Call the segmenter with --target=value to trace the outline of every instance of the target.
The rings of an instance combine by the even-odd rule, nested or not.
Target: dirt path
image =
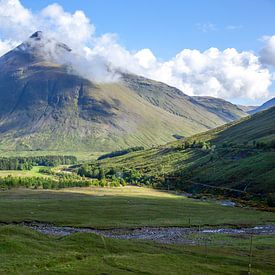
[[[191,244],[197,242],[199,238],[207,238],[211,234],[249,235],[275,235],[275,224],[245,228],[235,229],[237,228],[205,228],[201,229],[197,228],[173,227],[166,227],[152,228],[146,227],[134,229],[110,229],[102,230],[85,228],[65,227],[60,227],[49,224],[33,222],[31,223],[20,223],[19,225],[28,227],[47,235],[64,236],[79,232],[94,233],[106,237],[121,239],[134,239],[149,240],[161,243],[171,243],[169,244],[178,243],[187,243]]]

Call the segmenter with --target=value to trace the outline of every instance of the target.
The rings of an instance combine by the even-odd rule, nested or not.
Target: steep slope
[[[254,114],[261,111],[265,110],[271,107],[275,106],[275,97],[271,99],[260,106],[248,112],[250,114]]]
[[[140,76],[127,74],[123,74],[122,81],[130,89],[136,92],[141,97],[149,102],[153,105],[173,114],[203,125],[207,128],[212,128],[230,121],[246,116],[246,113],[240,110],[236,105],[221,99],[209,98],[209,102],[202,103],[198,98],[188,96],[178,89],[160,82],[153,81]],[[212,106],[214,105],[211,101],[215,102],[215,107]]]
[[[244,111],[237,106],[229,102],[219,98],[207,97],[197,96],[192,98],[200,105],[210,112],[217,115],[223,120],[227,122],[238,119],[244,116]]]
[[[25,42],[10,52],[0,58],[0,149],[19,150],[75,150],[104,151],[139,145],[148,146],[155,144],[162,144],[174,140],[173,135],[187,136],[213,128],[223,124],[226,120],[218,114],[209,110],[180,91],[167,85],[136,76],[127,74],[123,75],[120,81],[106,84],[94,83],[76,74],[70,66],[62,64],[62,57],[73,58],[72,51],[68,46],[48,38],[42,32],[36,32]],[[246,113],[238,113],[241,118]]]
[[[147,150],[132,153],[119,157],[103,160],[92,164],[91,168],[101,166],[108,172],[110,168],[121,173],[129,180],[133,180],[131,175],[138,177],[138,181],[147,184],[151,184],[165,187],[169,184],[170,188],[176,188],[194,192],[200,190],[205,190],[208,192],[223,193],[231,190],[238,194],[262,194],[275,193],[275,184],[274,180],[275,176],[275,107],[256,114],[251,117],[246,118],[185,139]]]

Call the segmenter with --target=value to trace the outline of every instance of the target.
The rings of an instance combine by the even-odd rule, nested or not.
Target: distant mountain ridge
[[[95,83],[80,76],[65,64],[58,60],[63,57],[73,58],[72,51],[68,46],[60,42],[49,39],[40,32],[36,32],[26,41],[0,58],[0,149],[11,150],[71,150],[107,151],[132,146],[149,146],[175,140],[174,135],[187,136],[213,128],[246,115],[246,114],[234,105],[224,101],[222,111],[217,108],[217,99],[209,100],[209,104],[204,100],[188,96],[174,87],[138,76],[129,74],[122,74],[120,81],[112,83]]]
[[[266,102],[260,106],[252,110],[248,111],[249,114],[254,114],[258,112],[262,111],[275,106],[275,97],[271,99]]]

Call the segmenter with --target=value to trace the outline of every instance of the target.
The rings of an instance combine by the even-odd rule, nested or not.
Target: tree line
[[[98,160],[106,159],[107,158],[111,158],[124,155],[129,153],[131,152],[140,151],[144,150],[144,147],[140,146],[135,146],[137,147],[132,147],[125,149],[111,152],[111,153],[104,154],[99,157]]]
[[[101,180],[90,180],[81,178],[77,179],[73,177],[68,177],[64,176],[57,179],[50,178],[34,177],[18,177],[9,176],[0,178],[0,190],[3,189],[21,188],[40,189],[58,189],[76,187],[88,187],[92,186],[109,187],[117,187],[126,185],[126,183],[117,179],[113,180],[109,180],[109,181],[105,179]]]
[[[76,164],[78,159],[74,156],[33,156],[31,157],[0,157],[0,170],[31,170],[33,166],[44,166],[53,167],[59,165],[67,165]]]

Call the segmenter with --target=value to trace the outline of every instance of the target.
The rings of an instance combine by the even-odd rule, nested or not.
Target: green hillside
[[[247,196],[258,196],[261,194],[275,194],[275,153],[274,149],[275,129],[274,125],[275,115],[275,107],[271,109],[233,123],[181,140],[147,150],[131,153],[119,157],[111,158],[92,163],[89,168],[92,170],[100,167],[110,174],[121,175],[131,182],[140,182],[144,184],[156,186],[163,188],[174,188],[194,192],[229,193]]]

